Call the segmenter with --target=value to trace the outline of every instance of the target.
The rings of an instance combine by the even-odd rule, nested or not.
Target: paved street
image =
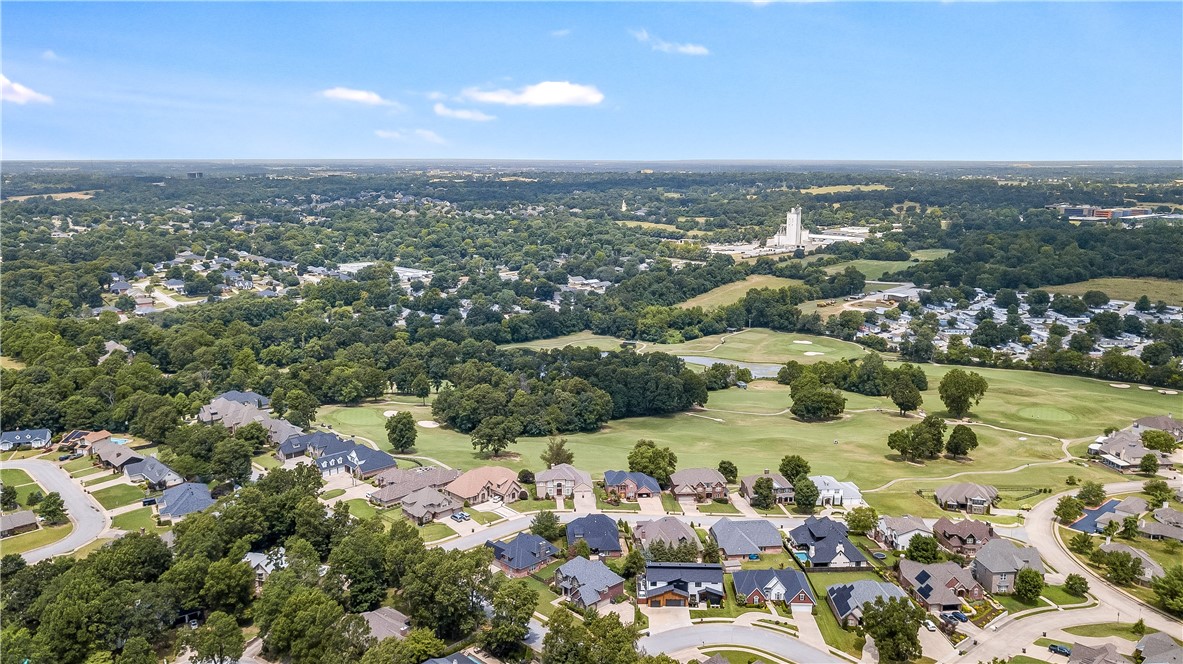
[[[762,650],[779,655],[791,661],[813,664],[845,664],[845,661],[808,645],[785,634],[762,628],[739,626],[728,624],[698,624],[693,626],[674,629],[640,639],[639,648],[650,654],[666,653],[713,644],[737,645]]]
[[[80,488],[66,472],[50,461],[34,459],[5,461],[4,467],[25,470],[47,493],[56,492],[62,496],[67,511],[74,526],[72,531],[65,538],[43,547],[24,553],[24,557],[29,564],[68,553],[93,541],[110,525],[110,521],[96,500]]]

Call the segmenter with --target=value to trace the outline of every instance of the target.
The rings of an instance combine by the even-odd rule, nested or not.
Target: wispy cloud
[[[6,102],[11,102],[20,105],[24,105],[30,103],[39,103],[50,104],[54,101],[50,96],[39,93],[19,83],[12,81],[0,73],[0,99]]]
[[[42,60],[53,62],[64,62],[66,59],[62,57],[52,50],[45,50],[40,56]]]
[[[653,50],[666,53],[686,55],[703,56],[710,54],[710,50],[705,46],[699,44],[670,42],[662,39],[644,29],[630,31],[634,38],[644,44],[648,44]]]
[[[568,28],[554,30],[550,32],[550,36],[557,38],[563,38],[568,36],[572,34],[572,30]]]
[[[334,87],[322,91],[318,94],[329,99],[373,106],[385,106],[402,108],[400,103],[385,99],[377,93],[372,91],[340,87]]]
[[[416,140],[436,144],[446,144],[446,140],[432,130],[420,128],[415,129],[385,130],[380,129],[375,131],[376,136],[383,139],[399,141],[403,142]]]
[[[475,109],[454,109],[447,106],[442,103],[438,102],[433,107],[434,113],[442,117],[471,121],[482,122],[494,120],[496,117]]]
[[[478,102],[516,106],[586,106],[597,105],[603,101],[605,95],[594,86],[574,83],[567,81],[546,81],[513,90],[509,89],[484,90],[476,88],[468,88],[462,91],[463,98]]]

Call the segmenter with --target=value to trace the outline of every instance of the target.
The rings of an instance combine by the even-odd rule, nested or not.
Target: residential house
[[[806,553],[810,567],[814,569],[847,569],[868,567],[868,560],[847,537],[848,530],[845,524],[833,520],[828,517],[819,518],[811,516],[801,525],[789,531],[789,540],[794,550]]]
[[[762,605],[768,602],[783,602],[791,606],[814,606],[816,602],[805,574],[797,569],[762,569],[733,571],[732,578],[737,600],[749,605]]]
[[[108,430],[97,431],[75,430],[64,435],[59,444],[59,450],[73,450],[77,449],[88,450],[97,442],[111,443],[112,435]]]
[[[724,572],[721,565],[704,563],[662,563],[652,562],[647,564],[644,573],[638,577],[637,600],[639,604],[646,604],[651,607],[669,607],[696,606],[700,604],[721,605],[725,597],[724,580]]]
[[[440,518],[448,517],[462,510],[463,504],[451,496],[446,495],[431,487],[424,487],[403,497],[401,501],[402,512],[415,523],[422,525]]]
[[[203,511],[217,502],[211,496],[208,485],[202,483],[186,482],[166,489],[161,497],[157,499],[156,505],[159,516],[177,521],[192,513]]]
[[[536,474],[535,479],[536,492],[539,499],[553,498],[557,496],[570,497],[579,494],[591,495],[593,491],[591,475],[587,472],[577,469],[569,464],[559,464]]]
[[[1126,553],[1141,561],[1141,572],[1139,576],[1139,581],[1145,585],[1149,585],[1154,579],[1164,576],[1165,572],[1163,568],[1158,563],[1142,550],[1120,543],[1108,541],[1099,547],[1102,551],[1109,552],[1119,552]]]
[[[669,547],[676,547],[687,542],[693,543],[697,548],[702,549],[701,540],[693,529],[683,521],[671,516],[666,516],[655,520],[643,521],[638,522],[633,528],[633,538],[643,549],[647,549],[659,540]]]
[[[442,657],[434,658],[427,660],[422,664],[482,664],[484,663],[463,652],[459,652]]]
[[[951,511],[962,511],[972,514],[988,514],[992,506],[999,496],[997,489],[992,486],[966,482],[960,482],[939,487],[935,492],[936,503],[943,509]]]
[[[1013,592],[1015,577],[1020,570],[1032,569],[1043,575],[1044,569],[1038,550],[1033,547],[1022,547],[1002,538],[994,538],[979,549],[972,565],[973,577],[990,593],[1008,593]]]
[[[381,488],[369,494],[370,501],[385,508],[400,503],[405,496],[424,488],[442,489],[462,474],[459,470],[442,468],[434,466],[423,466],[404,470],[395,468],[384,471],[373,477]]]
[[[520,499],[527,499],[528,495],[518,482],[516,473],[506,468],[497,466],[484,466],[463,473],[445,487],[445,491],[458,499],[471,505],[483,503],[497,498],[508,504]]]
[[[762,474],[746,476],[740,480],[740,493],[750,500],[755,496],[755,482],[763,477],[771,480],[774,499],[777,504],[788,504],[794,502],[794,488],[791,482],[779,473],[772,473],[765,468]]]
[[[1140,534],[1152,540],[1172,539],[1178,541],[1183,541],[1183,528],[1162,523],[1146,521],[1139,521],[1138,530]]]
[[[270,407],[270,399],[262,395],[252,391],[246,391],[230,390],[217,395],[214,399],[223,399],[247,405],[252,405],[261,409],[265,409]]]
[[[1143,457],[1150,455],[1155,455],[1161,464],[1169,463],[1169,457],[1157,451],[1146,449],[1141,440],[1141,434],[1145,429],[1136,426],[1115,432],[1107,436],[1098,437],[1088,448],[1089,453],[1098,457],[1102,464],[1120,472],[1137,471]]]
[[[1102,515],[1096,519],[1095,523],[1097,532],[1101,532],[1110,522],[1116,522],[1120,528],[1126,518],[1131,517],[1136,518],[1148,510],[1148,505],[1147,501],[1138,497],[1132,496],[1124,499],[1115,506],[1112,511]]]
[[[201,408],[197,416],[198,421],[204,423],[220,423],[232,433],[241,427],[256,421],[268,431],[269,440],[276,445],[280,445],[289,438],[303,433],[301,429],[282,419],[273,418],[268,412],[254,403],[246,400],[240,401],[219,396]],[[239,393],[249,395],[254,393]]]
[[[861,492],[853,482],[840,482],[831,476],[810,476],[809,479],[814,482],[819,492],[819,496],[815,505],[820,506],[844,506],[849,508],[864,505]]]
[[[954,562],[923,564],[902,558],[899,562],[899,576],[900,584],[922,607],[931,612],[959,610],[963,602],[971,602],[981,600],[985,593],[980,583],[974,579],[972,572]]]
[[[36,515],[31,510],[21,510],[0,515],[0,537],[7,537],[36,529],[39,527]]]
[[[102,364],[116,352],[120,352],[126,355],[128,362],[136,354],[131,351],[123,344],[113,341],[106,341],[104,345],[104,353],[97,359],[98,364]]]
[[[556,569],[552,582],[562,595],[582,609],[593,608],[597,609],[610,605],[613,599],[623,594],[625,580],[610,569],[601,561],[591,561],[580,556],[576,556]]]
[[[184,478],[154,457],[146,456],[138,460],[129,463],[124,466],[124,472],[132,482],[147,484],[150,490],[160,490],[180,484],[184,482]]]
[[[566,533],[569,548],[581,539],[586,541],[592,553],[603,557],[613,557],[622,555],[622,548],[620,542],[620,536],[616,522],[610,517],[603,514],[593,514],[577,518],[567,524]]]
[[[110,292],[115,295],[123,295],[132,290],[132,285],[125,281],[116,281],[110,284],[109,289]]]
[[[21,448],[40,449],[49,446],[53,434],[47,429],[29,429],[8,431],[0,433],[0,451],[8,451]]]
[[[522,532],[508,542],[496,541],[487,541],[486,546],[492,548],[494,555],[493,564],[512,578],[524,577],[542,568],[552,560],[558,551],[550,542],[532,533]]]
[[[1135,652],[1141,659],[1141,664],[1183,664],[1183,647],[1168,634],[1161,632],[1154,632],[1143,637],[1136,643]]]
[[[784,543],[780,532],[771,522],[761,519],[735,520],[724,516],[712,525],[709,532],[718,546],[723,557],[728,560],[758,559],[761,554],[772,554],[784,552]]]
[[[827,601],[841,625],[849,627],[861,624],[865,605],[869,603],[874,603],[876,599],[882,598],[886,601],[892,598],[906,599],[907,595],[896,585],[884,581],[858,580],[853,582],[831,586],[827,591]]]
[[[163,282],[163,286],[168,289],[183,295],[185,294],[185,282],[180,279],[168,279]]]
[[[379,641],[389,638],[404,638],[410,630],[410,619],[405,615],[391,607],[381,607],[375,610],[363,612],[359,614],[370,627],[370,636]]]
[[[993,539],[995,535],[992,525],[987,522],[969,519],[954,522],[945,516],[933,523],[932,532],[939,545],[952,553],[970,557],[974,556],[985,544]]]
[[[1134,664],[1131,660],[1121,655],[1113,644],[1107,643],[1096,646],[1088,646],[1078,643],[1074,643],[1071,648],[1071,654],[1068,658],[1067,664]]]
[[[1170,434],[1178,441],[1183,441],[1183,422],[1174,418],[1170,415],[1165,415],[1161,416],[1152,416],[1140,418],[1134,421],[1133,428],[1139,431],[1149,429],[1164,431]]]
[[[100,440],[92,444],[88,453],[104,467],[122,471],[127,464],[140,461],[144,458],[132,450],[109,440],[104,441]]]
[[[905,550],[914,536],[933,536],[933,531],[922,519],[908,514],[900,517],[884,516],[879,517],[878,523],[872,534],[873,539],[889,550]]]
[[[306,454],[311,457],[323,476],[327,477],[344,472],[361,479],[367,479],[389,469],[397,467],[397,461],[388,453],[331,435],[317,438],[307,443]]]
[[[254,572],[257,586],[261,587],[270,575],[276,571],[286,568],[287,562],[284,548],[282,546],[267,552],[247,552],[242,561],[248,563]]]
[[[725,500],[728,495],[727,491],[726,480],[718,470],[709,468],[692,468],[677,471],[671,475],[671,491],[676,498],[692,498],[699,502],[708,502],[712,500]]]
[[[659,484],[656,479],[644,473],[627,471],[609,470],[604,473],[604,484],[606,493],[610,496],[614,494],[622,500],[629,501],[634,501],[638,498],[659,495],[661,491]]]
[[[1154,510],[1153,515],[1156,520],[1162,523],[1173,526],[1183,528],[1183,512],[1167,507],[1163,507],[1158,509]]]

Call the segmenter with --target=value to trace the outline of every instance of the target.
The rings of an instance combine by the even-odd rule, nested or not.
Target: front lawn
[[[663,507],[668,514],[682,514],[682,509],[677,500],[672,494],[666,493],[661,493],[661,499]]]
[[[712,501],[713,502],[699,504],[697,507],[700,513],[707,514],[719,514],[738,515],[742,513],[735,506],[730,503],[720,503]]]
[[[436,522],[431,522],[419,527],[419,533],[424,542],[431,542],[447,538],[456,534],[455,531],[445,524]]]
[[[607,500],[603,489],[597,486],[595,493],[597,508],[601,510],[616,511],[630,511],[635,512],[640,510],[639,504],[635,502],[628,502],[622,501],[617,504],[613,504]]]
[[[145,493],[140,487],[123,484],[119,484],[93,492],[93,496],[105,509],[109,510],[141,501],[146,497]]]
[[[113,517],[112,522],[113,527],[132,533],[138,532],[142,528],[147,532],[153,532],[162,533],[167,531],[168,527],[157,527],[152,507],[144,507],[139,509],[124,513]]]
[[[107,470],[107,471],[93,478],[83,482],[83,487],[88,487],[112,481],[120,478],[122,474],[118,472],[114,472]]]
[[[702,609],[693,607],[690,611],[691,619],[724,617],[735,618],[744,613],[753,612],[769,613],[765,607],[748,607],[738,604],[735,599],[733,582],[731,574],[724,574],[725,599],[722,607],[717,608],[713,607]]]
[[[1060,606],[1065,606],[1083,603],[1087,601],[1087,597],[1077,597],[1072,595],[1065,591],[1063,586],[1046,585],[1041,595],[1046,599]]]
[[[67,462],[62,465],[63,469],[70,473],[89,468],[95,467],[91,456],[87,455],[80,458]]]
[[[320,499],[327,501],[340,496],[346,492],[345,489],[338,488],[323,492],[320,496]]]
[[[72,478],[77,479],[94,475],[103,472],[103,469],[96,467],[90,466],[70,473]]]
[[[521,513],[543,511],[543,510],[552,511],[556,511],[556,501],[552,499],[536,500],[538,499],[530,499],[528,500],[520,500],[509,504],[510,508]]]
[[[476,510],[466,510],[466,513],[469,514],[473,521],[486,525],[502,520],[504,517],[493,512],[484,512]]]
[[[43,527],[37,530],[13,536],[0,540],[0,550],[4,555],[24,553],[53,543],[67,536],[72,531],[72,525],[68,523],[55,526]]]
[[[552,579],[555,569],[567,561],[556,561],[544,567],[534,574],[523,578],[527,585],[539,593],[539,598],[536,607],[536,611],[549,618],[557,607],[550,603],[559,597],[546,582],[539,579]]]
[[[0,484],[16,487],[21,485],[33,483],[32,479],[24,470],[13,468],[4,468],[0,470]]]
[[[1154,633],[1158,631],[1147,626],[1144,634],[1136,634],[1132,629],[1133,623],[1119,623],[1109,622],[1064,628],[1065,632],[1078,636],[1103,638],[1114,636],[1130,641],[1138,641],[1146,634]]]
[[[282,462],[275,458],[274,454],[268,453],[264,453],[252,458],[252,463],[268,470],[274,469],[282,466]]]
[[[1027,603],[1022,601],[1014,595],[1009,594],[1005,595],[1001,594],[997,594],[992,597],[1010,613],[1015,613],[1031,609],[1049,606],[1041,598],[1034,603]]]

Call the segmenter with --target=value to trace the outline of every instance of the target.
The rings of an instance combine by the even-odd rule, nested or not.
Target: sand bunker
[[[396,410],[388,410],[383,413],[383,416],[388,418],[398,414],[400,412]]]
[[[1130,385],[1126,384],[1114,383],[1116,384],[1109,384],[1109,386],[1114,388],[1121,389],[1126,389],[1130,388]]]
[[[1017,439],[1020,441],[1027,441],[1028,439],[1028,438],[1024,436]]]
[[[804,340],[794,340],[793,343],[795,344],[808,345],[812,345],[813,343],[812,341]]]
[[[1155,389],[1149,386],[1147,386],[1141,385],[1137,387],[1141,390],[1148,391]]]
[[[1177,395],[1178,393],[1177,391],[1173,390],[1160,390],[1158,391],[1160,394],[1167,395]]]
[[[806,356],[820,356],[826,354],[822,352],[813,351],[809,351],[804,353],[802,353]]]
[[[437,422],[429,420],[425,420],[423,421],[418,421],[417,424],[422,427],[427,428],[437,428],[441,425]]]

